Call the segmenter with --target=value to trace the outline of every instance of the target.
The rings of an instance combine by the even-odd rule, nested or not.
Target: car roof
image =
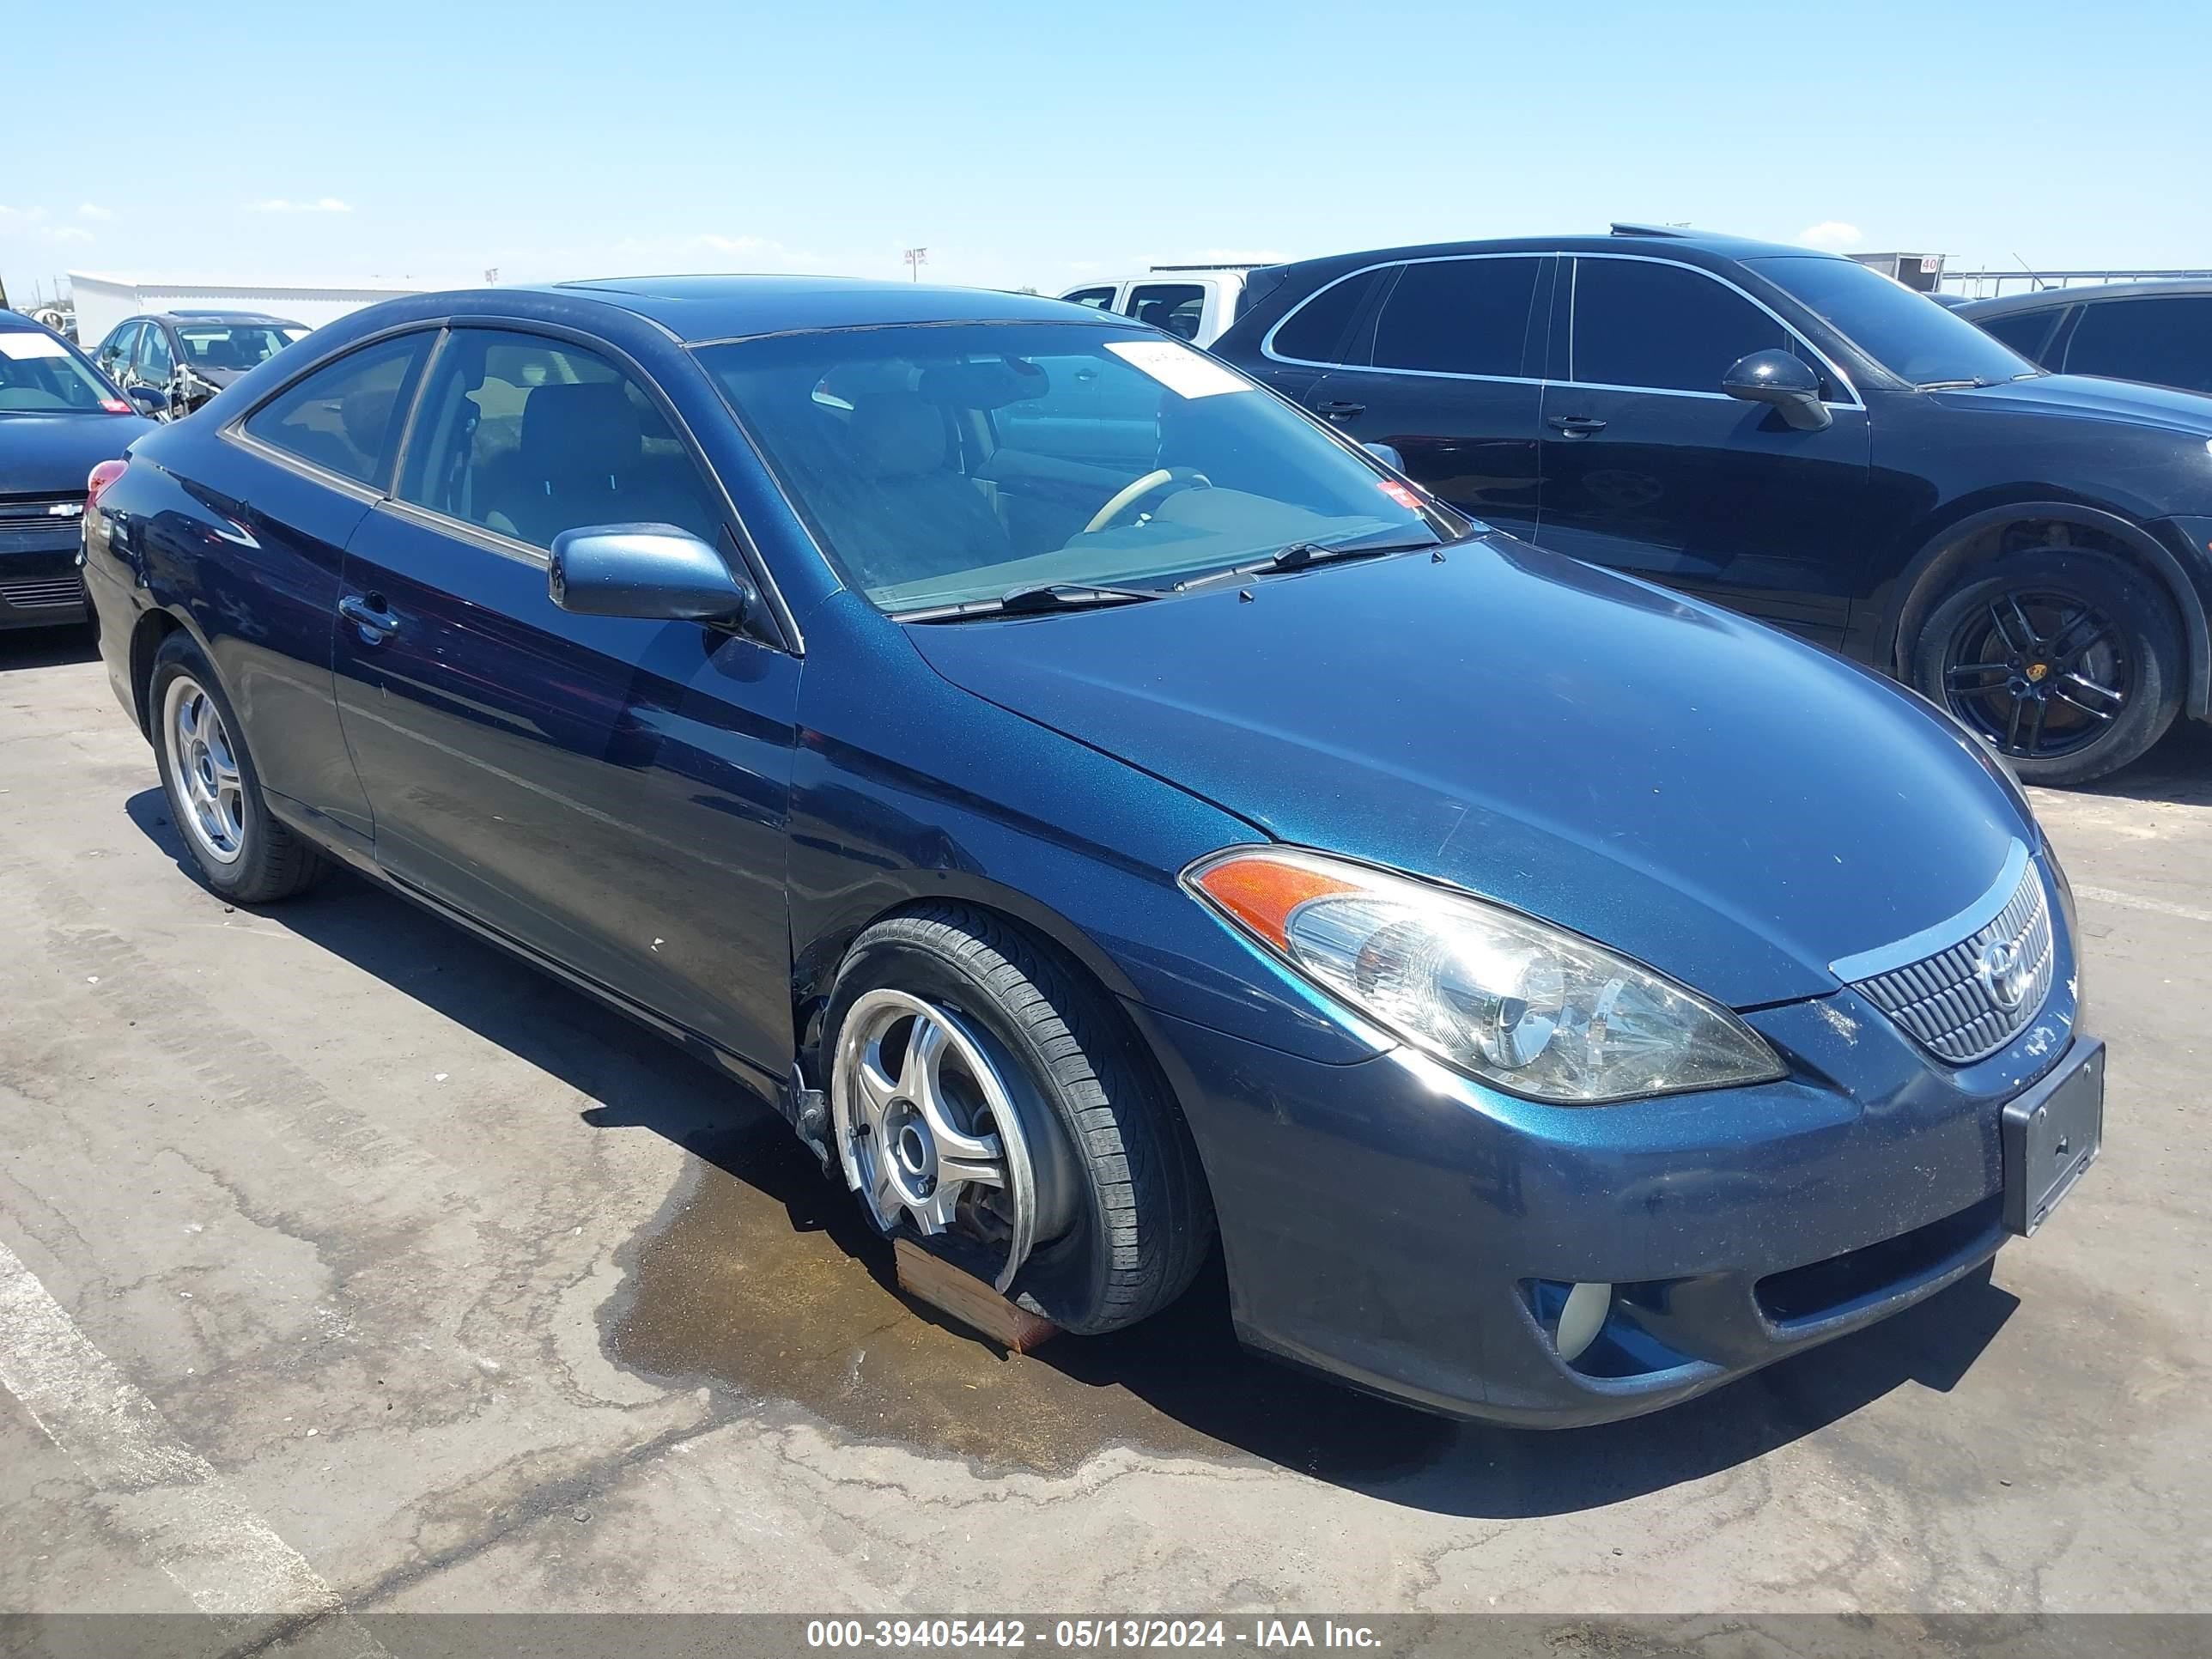
[[[261,312],[209,309],[180,309],[142,314],[129,320],[138,320],[145,316],[173,322],[215,322],[305,326],[294,319]]]
[[[1961,314],[1975,318],[2032,311],[2082,302],[2122,297],[2174,297],[2212,295],[2212,279],[2196,278],[2124,282],[2047,289],[1969,301],[1958,308]]]
[[[1604,234],[1580,234],[1422,244],[1347,252],[1297,262],[1287,270],[1480,253],[1636,253],[1716,263],[1763,257],[1843,258],[1810,248],[1674,227],[1620,223]]]
[[[13,331],[27,331],[54,332],[28,315],[6,308],[0,308],[0,328]]]
[[[592,279],[532,289],[502,289],[476,292],[506,296],[530,293],[567,301],[587,296],[648,319],[686,343],[692,343],[777,333],[876,325],[977,321],[1090,321],[1103,325],[1136,325],[1048,297],[884,280],[839,277],[731,275],[654,276]]]

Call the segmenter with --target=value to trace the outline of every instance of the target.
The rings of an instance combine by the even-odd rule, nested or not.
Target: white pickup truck
[[[1097,280],[1061,292],[1060,299],[1129,316],[1161,328],[1200,347],[1208,346],[1234,322],[1243,298],[1248,266],[1157,265],[1143,276]]]

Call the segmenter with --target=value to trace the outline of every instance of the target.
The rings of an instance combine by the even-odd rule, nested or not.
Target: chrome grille
[[[82,507],[82,496],[0,496],[0,550],[66,548],[77,541],[82,519],[81,513],[54,513],[55,507]]]
[[[85,599],[81,580],[73,574],[65,578],[0,582],[0,600],[17,609],[38,609],[81,605]]]
[[[1958,943],[1901,967],[1851,981],[1855,986],[1920,1044],[1954,1066],[1967,1064],[1996,1053],[2027,1025],[2040,1010],[2051,988],[2054,963],[2053,936],[2048,904],[2039,866],[2030,859],[2004,908],[1993,919]],[[2015,1006],[2006,1008],[1996,994],[2007,977],[1991,971],[1984,958],[1997,945],[2014,954],[2010,982],[2022,987]]]

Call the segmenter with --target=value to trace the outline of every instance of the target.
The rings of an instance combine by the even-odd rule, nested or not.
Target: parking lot
[[[2201,1014],[2212,1000],[2212,740],[2191,728],[2094,792],[2037,799],[2080,899],[2091,1018],[2112,1053],[2106,1156],[2042,1236],[2004,1251],[1990,1278],[1661,1417],[1553,1437],[1456,1426],[1350,1395],[1237,1353],[1215,1284],[1152,1326],[1009,1357],[922,1316],[890,1290],[887,1257],[767,1109],[592,1002],[350,877],[265,915],[230,909],[186,876],[147,745],[127,724],[85,639],[0,638],[0,1607],[18,1611],[210,1609],[984,1611],[1363,1608],[1549,1612],[2182,1610],[2206,1607],[2205,1544],[2212,1534],[2212,1202]]]

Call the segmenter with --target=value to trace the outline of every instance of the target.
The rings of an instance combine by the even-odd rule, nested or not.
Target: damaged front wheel
[[[1212,1217],[1187,1127],[1113,1006],[1074,969],[999,918],[951,906],[890,917],[862,932],[842,963],[824,1027],[832,1136],[844,1176],[878,1227],[888,1234],[911,1228],[1023,1305],[1072,1331],[1093,1334],[1132,1323],[1168,1304],[1188,1286],[1212,1241]]]

